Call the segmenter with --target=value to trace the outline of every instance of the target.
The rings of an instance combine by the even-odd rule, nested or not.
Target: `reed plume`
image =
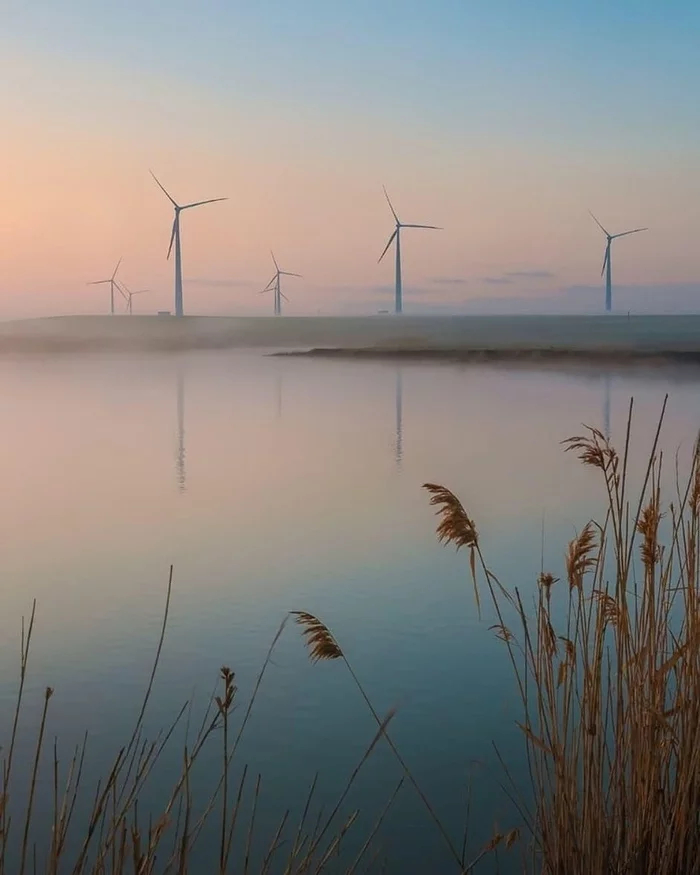
[[[301,611],[292,611],[291,613],[302,630],[308,648],[311,661],[316,662],[342,658],[343,654],[338,644],[328,628],[316,617],[309,613]]]
[[[469,549],[471,575],[478,616],[481,618],[481,602],[476,573],[476,555],[480,555],[478,535],[474,521],[470,518],[461,502],[452,491],[443,486],[432,483],[426,483],[422,486],[430,495],[430,505],[437,507],[436,514],[440,519],[436,531],[439,543],[454,544],[457,550],[465,547]]]

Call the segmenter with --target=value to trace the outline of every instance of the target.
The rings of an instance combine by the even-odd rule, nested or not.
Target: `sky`
[[[109,276],[121,256],[120,277],[130,288],[152,290],[134,300],[135,313],[173,308],[173,263],[166,260],[173,210],[148,173],[151,168],[179,203],[220,196],[229,200],[183,213],[182,230],[185,313],[272,314],[272,298],[256,294],[272,276],[271,248],[283,269],[303,274],[285,285],[289,313],[370,313],[393,306],[394,259],[377,260],[394,226],[381,186],[386,185],[401,221],[440,225],[444,231],[405,231],[402,240],[405,312],[599,310],[603,304],[601,268],[605,239],[588,214],[590,208],[612,233],[645,224],[650,230],[613,244],[614,304],[623,309],[700,311],[700,114],[696,100],[700,83],[700,5],[695,0],[588,2],[500,0],[333,0],[201,0],[197,3],[159,0],[4,0],[0,35],[0,319],[109,311],[108,289],[85,284]]]

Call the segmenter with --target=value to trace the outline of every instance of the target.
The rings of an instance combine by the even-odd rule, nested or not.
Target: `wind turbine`
[[[180,205],[174,200],[152,171],[150,172],[155,181],[173,205],[175,212],[167,258],[169,259],[174,243],[175,247],[175,315],[180,317],[184,315],[183,308],[183,299],[181,253],[180,220],[180,213],[184,210],[211,203],[227,200],[229,198],[216,198]]]
[[[402,228],[411,228],[441,230],[438,226],[401,223],[389,197],[385,187],[384,193],[393,215],[396,223],[394,231],[390,237],[382,254],[378,260],[379,264],[395,239],[396,243],[395,296],[395,311],[397,314],[402,312],[402,275],[401,266],[400,233]]]
[[[126,301],[126,311],[129,315],[133,315],[133,307],[132,300],[133,296],[149,292],[149,289],[130,291],[124,283],[120,283],[119,288]]]
[[[647,230],[649,228],[639,228],[615,234],[610,234],[602,225],[592,212],[589,210],[591,216],[605,235],[607,240],[601,274],[606,276],[606,284],[605,307],[606,312],[610,312],[612,305],[611,255],[611,246],[613,240],[621,237]]]
[[[115,312],[114,301],[114,294],[115,288],[121,292],[119,284],[115,279],[118,270],[122,260],[122,258],[120,258],[110,278],[98,281],[89,282],[87,285],[91,285],[110,284],[110,312],[113,316]]]
[[[284,271],[280,269],[276,260],[273,252],[271,252],[272,259],[275,266],[276,272],[263,290],[258,293],[263,294],[273,290],[274,312],[275,315],[281,315],[282,311],[282,307],[281,302],[282,298],[289,303],[289,299],[281,292],[281,287],[280,276],[302,277],[300,274]]]

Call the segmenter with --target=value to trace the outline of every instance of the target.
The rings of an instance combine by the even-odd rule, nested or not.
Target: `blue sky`
[[[205,243],[219,234],[214,213],[192,222],[191,275],[250,277],[267,274],[265,232],[271,224],[274,238],[291,225],[291,260],[310,262],[313,237],[324,242],[324,262],[300,294],[313,307],[315,286],[381,284],[388,278],[371,265],[388,224],[377,188],[386,182],[404,214],[447,227],[439,241],[417,241],[406,268],[419,286],[428,276],[458,274],[472,280],[520,269],[555,273],[561,285],[595,283],[601,243],[585,221],[589,205],[614,227],[646,223],[657,228],[655,259],[630,256],[643,276],[619,263],[620,282],[690,282],[697,279],[690,246],[700,231],[696,202],[700,123],[697,96],[700,79],[700,4],[693,2],[502,2],[321,0],[192,3],[11,0],[3,14],[0,71],[9,90],[0,99],[0,110],[16,135],[9,144],[6,164],[23,153],[22,140],[42,132],[57,146],[32,144],[32,158],[66,180],[72,174],[62,166],[80,152],[89,167],[108,143],[118,154],[110,171],[117,213],[126,215],[144,194],[130,193],[131,173],[154,162],[184,198],[222,184],[235,202],[225,215],[236,238],[246,232],[246,251],[234,261]],[[150,221],[140,229],[91,225],[90,232],[121,237],[116,246],[132,245],[134,265],[147,281],[167,283],[168,266],[147,261]],[[337,249],[324,228],[341,212],[355,229]],[[60,277],[65,289],[77,278],[79,266],[69,259]],[[26,233],[12,249],[26,259]],[[557,256],[545,264],[553,233]],[[40,272],[26,280],[33,291],[42,280]],[[9,273],[16,284],[22,272],[19,262]],[[96,261],[111,260],[107,243]],[[459,256],[460,240],[468,241],[468,255]],[[79,193],[89,212],[91,196]],[[366,242],[357,228],[368,226]]]

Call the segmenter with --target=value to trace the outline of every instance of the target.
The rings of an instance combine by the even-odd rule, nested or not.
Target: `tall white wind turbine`
[[[390,237],[383,252],[377,262],[380,263],[393,242],[396,241],[395,294],[395,311],[397,314],[402,312],[403,307],[402,294],[402,273],[401,264],[400,233],[402,228],[415,228],[422,229],[443,230],[436,226],[428,225],[401,223],[398,216],[389,198],[386,188],[384,188],[384,193],[396,223],[394,231]]]
[[[169,259],[174,243],[175,247],[175,316],[184,316],[183,305],[180,224],[180,214],[184,210],[211,203],[227,200],[227,197],[210,199],[183,205],[179,205],[172,197],[151,170],[150,172],[155,181],[173,205],[175,212],[167,258]]]
[[[591,216],[604,234],[607,240],[601,274],[606,276],[605,312],[610,312],[612,308],[611,247],[613,240],[621,237],[648,230],[648,228],[639,228],[615,234],[610,234],[602,225],[593,213],[589,210]]]
[[[281,302],[282,298],[289,303],[289,299],[282,293],[280,277],[283,276],[302,277],[300,274],[284,271],[280,269],[273,253],[271,252],[272,259],[275,267],[275,273],[264,289],[258,293],[263,294],[272,290],[273,294],[274,314],[281,315],[282,311],[282,306]]]
[[[98,281],[89,282],[87,285],[93,285],[110,284],[110,312],[113,316],[115,312],[114,295],[115,288],[120,291],[119,285],[115,278],[122,260],[122,258],[120,258],[110,278]]]

